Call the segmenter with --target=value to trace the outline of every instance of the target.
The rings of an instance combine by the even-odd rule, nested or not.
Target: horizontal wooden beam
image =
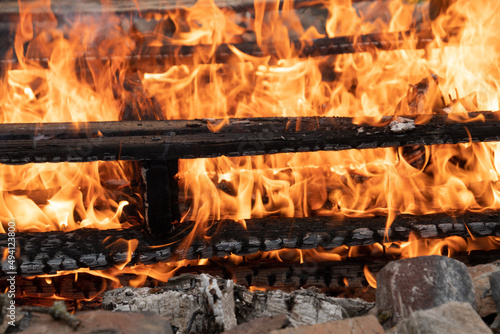
[[[116,13],[127,13],[157,11],[171,11],[180,8],[186,8],[191,7],[196,4],[198,0],[143,0],[139,1],[127,0],[114,0],[103,2],[99,0],[87,0],[83,1],[71,0],[53,0],[50,2],[53,13],[61,15],[75,13],[83,14],[87,13],[91,14],[111,12]],[[253,7],[255,0],[213,0],[213,3],[219,8],[232,8],[236,10],[241,9],[245,10],[249,7]],[[19,14],[19,2],[14,0],[3,0],[0,4],[0,14]],[[310,0],[294,0],[294,6],[307,6]],[[32,6],[30,12],[44,14],[45,10],[39,6]],[[28,5],[37,3],[33,0],[23,0],[22,3]],[[353,0],[352,3],[363,2],[372,2],[377,0]],[[276,0],[263,0],[270,4],[276,3]],[[284,1],[280,0],[280,6]]]
[[[246,287],[255,286],[263,288],[277,288],[287,291],[291,291],[301,288],[315,287],[331,296],[357,297],[365,299],[369,296],[371,292],[365,293],[368,286],[364,273],[365,265],[374,276],[389,262],[396,259],[386,254],[380,254],[376,257],[372,256],[350,257],[340,261],[323,261],[319,259],[307,259],[301,264],[290,261],[281,262],[275,259],[255,260],[248,259],[237,265],[229,260],[222,259],[210,260],[207,264],[195,266],[182,267],[175,272],[176,276],[187,273],[207,273],[227,279],[232,279],[238,284]],[[20,276],[16,276],[16,301],[19,305],[36,303],[43,305],[52,306],[54,296],[64,298],[71,308],[79,310],[89,308],[102,307],[100,302],[104,291],[113,289],[113,284],[110,279],[88,273],[78,273],[76,278],[74,274],[56,276],[49,279],[42,277],[28,278]],[[493,262],[500,258],[500,250],[490,251],[472,251],[465,254],[452,254],[453,258],[464,263],[469,266]],[[144,281],[143,286],[152,288],[151,294],[156,292],[158,287],[169,284],[149,277]],[[123,274],[115,278],[124,286],[130,285],[137,280],[137,275]],[[9,281],[0,279],[0,291],[6,291],[9,287]]]
[[[102,160],[160,160],[186,158],[204,158],[222,156],[243,156],[282,153],[316,151],[331,151],[412,145],[450,144],[454,143],[500,141],[498,113],[482,112],[468,115],[475,121],[464,122],[452,120],[446,115],[423,115],[414,119],[384,118],[375,127],[360,119],[341,117],[320,117],[228,119],[225,125],[219,125],[220,120],[198,120],[95,122],[78,124],[68,123],[24,124],[0,124],[0,164],[22,164],[34,162],[59,162],[63,161],[80,162]],[[219,126],[218,130],[209,130]]]
[[[386,33],[377,33],[353,36],[326,37],[307,41],[291,40],[288,44],[296,53],[296,57],[301,58],[348,54],[379,50],[384,51],[406,49],[423,49],[435,40],[431,31],[422,31],[417,34],[411,30],[406,31]],[[209,62],[226,63],[239,61],[232,48],[237,49],[244,54],[254,57],[262,57],[269,56],[279,59],[279,53],[275,46],[271,44],[262,48],[253,42],[243,42],[232,44],[221,44],[213,52],[213,45],[164,45],[159,47],[145,46],[133,50],[131,55],[124,57],[132,69],[140,69],[144,71],[150,71],[164,64],[193,64],[196,56],[196,62],[200,62],[197,54],[212,55]],[[75,55],[75,59],[82,59],[77,63],[83,66],[79,71],[85,71],[85,61],[91,61],[99,60],[103,62],[113,59],[114,55],[99,55],[99,57],[92,53],[85,53],[79,55]],[[42,66],[48,67],[49,57],[28,58]],[[0,64],[17,64],[17,58],[10,59],[0,59]]]
[[[349,218],[323,217],[299,218],[280,218],[272,217],[246,220],[246,229],[242,224],[231,221],[220,221],[213,223],[210,229],[201,233],[194,232],[190,237],[191,243],[183,242],[193,230],[193,224],[189,222],[176,225],[171,237],[155,240],[138,227],[122,230],[108,230],[82,229],[66,233],[60,232],[34,233],[16,233],[16,242],[20,252],[16,264],[17,274],[27,276],[81,268],[104,269],[125,262],[127,258],[128,240],[138,240],[138,245],[131,257],[129,265],[176,261],[180,259],[193,259],[219,257],[232,254],[245,255],[286,248],[297,249],[313,249],[319,247],[329,249],[342,246],[368,245],[383,241],[386,232],[392,241],[406,241],[412,232],[419,238],[442,238],[452,236],[468,237],[500,236],[500,212],[475,214],[469,213],[454,217],[443,214],[417,216],[403,215],[397,216],[390,228],[385,231],[386,217]],[[0,237],[0,255],[7,246],[7,235],[3,233]],[[1,276],[6,276],[9,271],[7,264],[2,266]]]
[[[408,48],[419,49],[423,49],[435,39],[430,31],[423,31],[416,34],[415,31],[402,31],[404,32],[386,33],[377,33],[354,36],[342,36],[330,38],[326,37],[307,41],[295,40],[291,40],[289,44],[293,50],[296,50],[297,56],[302,58],[346,54],[365,52],[373,50],[395,50]],[[130,57],[132,66],[135,62],[146,62],[150,60],[157,62],[167,59],[179,59],[183,63],[190,59],[196,54],[209,54],[214,47],[211,45],[199,45],[195,46],[179,45],[166,45],[161,47],[155,48],[148,47],[144,49],[134,51],[135,55]],[[230,45],[224,44],[219,45],[214,53],[213,60],[217,63],[224,63],[236,60],[235,53],[230,49],[233,47],[245,54],[255,57],[261,57],[268,56],[279,58],[278,53],[275,46],[269,45],[262,49],[255,43],[249,42]],[[413,34],[415,36],[411,43],[408,42]]]

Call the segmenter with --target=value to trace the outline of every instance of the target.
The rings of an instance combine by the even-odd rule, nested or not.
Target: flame
[[[383,116],[446,113],[467,123],[467,112],[481,110],[499,111],[499,24],[495,14],[500,11],[499,2],[458,0],[433,21],[429,21],[426,5],[411,4],[404,0],[376,1],[362,11],[349,0],[313,1],[329,13],[324,24],[304,27],[292,1],[254,1],[254,16],[218,8],[212,0],[199,0],[193,7],[143,15],[146,22],[155,26],[153,33],[142,34],[129,19],[107,12],[99,16],[81,14],[61,24],[50,10],[50,1],[20,1],[20,19],[11,56],[18,60],[4,66],[0,83],[0,123],[74,122],[80,127],[91,121],[115,121],[127,119],[181,119],[210,118],[223,120],[209,123],[211,131],[219,131],[230,117],[346,116],[376,124]],[[214,220],[231,219],[244,224],[244,219],[269,216],[304,217],[317,215],[358,217],[386,214],[389,226],[397,213],[418,215],[442,212],[453,214],[499,209],[500,143],[467,144],[272,155],[251,157],[181,160],[179,166],[180,197],[188,207],[181,219],[194,221],[201,232]],[[82,227],[113,228],[127,227],[119,219],[131,196],[113,194],[107,188],[113,183],[127,184],[134,175],[133,165],[122,162],[32,164],[21,166],[0,166],[0,217],[3,233],[9,220],[15,219],[18,231],[71,230]],[[361,34],[378,33],[382,34],[414,29],[402,38],[400,49],[320,57],[299,58],[300,49],[314,38],[352,35],[356,44]],[[415,240],[371,246],[374,253],[383,250],[409,257],[430,253],[443,254],[476,247],[498,247],[498,237],[482,240],[451,238],[444,241]],[[127,267],[137,243],[129,242],[126,263],[107,271],[87,271],[119,284],[118,273],[134,273],[137,277],[133,284],[141,285],[148,276],[164,281],[181,267],[195,262],[184,261],[154,266]],[[307,257],[338,261],[359,251],[355,248],[340,247],[331,252],[311,251],[288,251],[253,255],[257,257],[293,260],[303,263]],[[154,60],[163,45],[178,46],[172,58],[155,64],[155,71],[133,64],[133,59],[145,55]],[[436,37],[426,49],[418,49],[417,22],[422,29],[430,28]],[[248,40],[259,45],[265,56],[249,55],[237,47]],[[227,44],[230,51],[226,63],[218,64],[215,55],[220,44]],[[193,45],[194,55],[187,60],[182,55],[181,45]],[[382,11],[390,19],[370,20],[370,13]],[[173,33],[164,35],[166,21],[175,28]],[[36,23],[41,12],[44,24]],[[243,261],[240,257],[232,256],[234,262]]]
[[[334,0],[316,3],[329,13],[324,26],[303,27],[292,1],[254,1],[254,18],[218,7],[210,0],[200,0],[194,6],[147,16],[148,20],[159,22],[152,35],[142,35],[113,14],[106,12],[99,18],[83,14],[60,28],[48,1],[20,2],[21,19],[17,27],[13,53],[19,63],[7,66],[0,95],[2,122],[82,122],[139,118],[188,119],[210,117],[224,120],[229,117],[346,116],[375,120],[389,114],[429,114],[437,110],[459,115],[476,110],[499,110],[497,26],[493,15],[500,5],[492,0],[484,4],[459,0],[433,22],[428,21],[427,7],[396,0],[388,1],[383,8],[390,20],[371,20],[369,14],[380,9],[375,3],[362,11],[346,0]],[[497,143],[430,147],[420,154],[426,166],[413,163],[418,157],[406,158],[403,149],[389,149],[232,158],[202,159],[181,161],[179,175],[189,207],[184,217],[205,226],[209,220],[227,218],[236,220],[273,215],[285,217],[305,217],[318,214],[356,216],[382,213],[393,217],[395,213],[426,214],[445,211],[480,211],[498,208]],[[26,216],[26,221],[37,221],[39,226],[22,227],[22,230],[73,229],[79,226],[118,227],[120,213],[125,203],[106,203],[111,209],[100,215],[91,208],[102,197],[102,193],[79,204],[79,180],[72,180],[72,186],[59,184],[49,186],[61,190],[40,207],[21,196],[9,196],[6,212],[13,211],[8,218]],[[300,52],[291,41],[298,39],[305,43],[311,37],[353,35],[355,41],[360,34],[397,32],[414,28],[416,16],[421,15],[421,28],[430,27],[437,37],[426,50],[418,50],[416,33],[403,38],[404,49],[347,54],[331,57],[297,58]],[[154,53],[155,45],[194,45],[193,59],[185,62],[179,53],[152,72],[138,70],[135,75],[130,61],[144,44]],[[264,52],[274,49],[275,56],[249,56],[236,47],[251,34]],[[215,64],[215,54],[220,44],[229,44],[230,55],[226,64]],[[43,27],[33,26],[35,12],[46,14]],[[171,35],[161,33],[163,23],[168,20],[175,30]],[[106,169],[119,174],[124,165],[107,163]],[[16,174],[25,172],[2,173],[10,180],[23,179]],[[95,167],[81,167],[94,172],[89,177],[97,187]],[[73,217],[75,212],[86,212],[77,223]],[[71,164],[64,164],[63,174],[70,174]],[[47,67],[42,66],[32,59],[46,59]],[[225,125],[224,121],[210,127],[215,131]],[[28,208],[24,215],[11,207]]]
[[[118,200],[126,197],[110,187],[110,183],[116,182],[127,183],[133,176],[129,165],[119,162],[94,162],[88,163],[31,164],[19,166],[0,165],[0,176],[2,181],[0,185],[0,220],[2,224],[2,231],[6,232],[8,221],[15,220],[17,231],[35,231],[42,232],[54,230],[70,231],[81,227],[106,228],[122,228],[130,225],[120,223],[120,217],[124,207],[128,204],[128,200]]]
[[[364,274],[367,281],[371,287],[376,289],[377,288],[377,284],[375,276],[369,271],[369,269],[367,265],[365,265],[364,268]]]
[[[238,220],[268,216],[295,217],[307,217],[316,215],[365,216],[400,213],[419,215],[446,212],[452,214],[459,214],[467,211],[478,212],[499,209],[499,159],[500,147],[498,143],[476,143],[472,144],[444,145],[433,146],[417,151],[421,166],[415,166],[407,162],[409,155],[402,149],[351,150],[338,152],[324,152],[285,154],[266,156],[232,158],[224,157],[211,159],[181,160],[180,165],[179,182],[184,192],[182,197],[191,207],[182,219],[205,223],[209,220],[228,219]]]

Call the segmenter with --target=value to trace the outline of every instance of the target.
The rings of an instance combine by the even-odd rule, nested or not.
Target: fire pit
[[[2,185],[0,249],[3,255],[1,276],[16,276],[16,301],[18,305],[51,304],[53,299],[64,298],[75,309],[98,306],[104,291],[124,285],[159,286],[180,273],[211,273],[252,289],[280,288],[290,292],[302,287],[316,287],[335,295],[361,295],[376,284],[373,277],[386,263],[398,258],[432,254],[449,255],[471,265],[496,260],[500,250],[498,93],[498,42],[493,3],[481,6],[468,1],[409,4],[405,1],[201,1],[190,3],[144,1],[125,4],[20,2],[0,8],[11,37],[3,42],[0,138]],[[10,283],[1,283],[6,292]]]

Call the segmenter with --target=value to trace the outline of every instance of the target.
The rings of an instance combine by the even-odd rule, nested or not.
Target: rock
[[[278,315],[278,316],[258,318],[248,322],[246,322],[232,329],[232,330],[226,331],[222,334],[255,334],[268,333],[273,330],[283,329],[287,327],[291,324],[288,319],[285,315]]]
[[[490,326],[494,333],[500,333],[500,314],[498,315],[497,315],[493,322]]]
[[[491,274],[489,278],[491,289],[491,293],[495,303],[496,303],[497,312],[500,316],[500,271]]]
[[[495,302],[492,296],[492,291],[490,287],[490,282],[489,278],[492,273],[496,272],[500,272],[500,260],[492,263],[479,265],[468,268],[470,274],[472,279],[475,290],[479,316],[484,317],[490,314],[497,312]]]
[[[393,262],[384,267],[377,275],[377,283],[376,304],[380,312],[390,315],[387,325],[391,327],[410,315],[413,311],[429,309],[454,301],[467,302],[476,308],[475,294],[471,278],[466,266],[462,263],[447,257],[439,256],[425,256],[415,258],[405,259]]]
[[[387,333],[408,334],[418,333],[421,334],[440,334],[444,333],[463,334],[490,334],[492,332],[475,311],[469,303],[452,302],[432,309],[413,312],[408,318],[403,320],[393,329]]]
[[[98,334],[134,334],[138,333],[159,334],[174,334],[168,321],[159,316],[141,313],[121,312],[113,312],[100,310],[98,311],[89,311],[78,313],[77,318],[81,320],[82,324],[75,332],[68,326],[60,321],[54,320],[50,315],[34,313],[31,316],[30,326],[21,333],[26,334],[51,334],[55,333]]]
[[[377,318],[373,316],[366,316],[362,317],[358,317],[331,322],[309,326],[304,326],[293,328],[288,328],[280,330],[271,331],[270,334],[322,334],[339,333],[362,334],[385,334],[384,330],[378,322]]]

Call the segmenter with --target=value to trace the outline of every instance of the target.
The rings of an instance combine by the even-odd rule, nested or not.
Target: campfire
[[[316,287],[326,294],[374,300],[377,273],[390,261],[426,255],[446,255],[471,265],[498,260],[500,249],[500,121],[498,117],[500,86],[498,22],[495,15],[500,9],[496,1],[353,1],[335,0],[299,1],[285,0],[199,1],[53,2],[43,0],[10,2],[0,5],[5,38],[1,41],[0,144],[0,249],[2,253],[1,277],[16,276],[15,299],[18,306],[49,305],[62,298],[73,311],[100,307],[104,292],[124,286],[157,288],[171,284],[182,274],[203,274],[197,284],[206,284],[204,273],[228,279],[252,292],[277,289],[297,294],[300,288]],[[11,283],[0,283],[7,294]]]

